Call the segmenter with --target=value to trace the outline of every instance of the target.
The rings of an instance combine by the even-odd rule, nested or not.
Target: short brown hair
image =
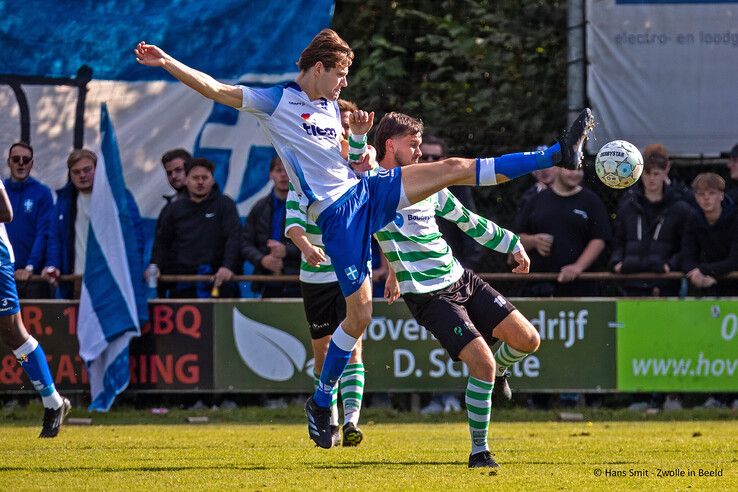
[[[392,138],[407,135],[422,134],[424,129],[422,121],[414,118],[402,113],[394,112],[390,112],[382,117],[376,129],[374,140],[374,145],[377,151],[377,160],[380,161],[384,158],[386,151],[386,140]]]
[[[349,111],[351,112],[358,111],[358,107],[356,103],[346,100],[342,99],[338,99],[337,102],[339,110],[342,113]]]
[[[665,170],[668,166],[669,160],[669,154],[666,148],[661,143],[656,143],[646,146],[643,152],[644,166],[645,168],[658,167]]]
[[[186,162],[192,159],[192,155],[186,150],[182,148],[176,148],[166,152],[162,155],[161,160],[163,166],[175,159],[180,158]]]
[[[87,158],[93,161],[93,163],[96,167],[97,161],[97,155],[89,149],[82,148],[84,149],[76,149],[71,152],[68,157],[67,162],[67,166],[70,170],[72,166],[84,158]]]
[[[212,174],[214,174],[214,163],[206,158],[195,158],[185,162],[185,174],[189,175],[192,169],[196,167],[201,167],[205,168]]]
[[[718,174],[710,172],[697,174],[692,183],[692,188],[695,192],[707,189],[714,189],[723,192],[725,189],[725,180]]]
[[[8,151],[8,155],[10,158],[10,154],[15,147],[20,147],[30,151],[31,155],[32,158],[34,154],[34,153],[33,149],[31,145],[27,143],[22,141],[18,141],[18,142],[13,143],[10,147]]]
[[[271,158],[269,171],[271,172],[280,164],[284,166],[283,162],[279,156],[275,154],[273,158],[272,159]]]
[[[354,57],[354,54],[349,45],[333,30],[326,28],[319,32],[302,52],[297,64],[300,71],[305,71],[311,68],[318,62],[322,62],[323,66],[328,70],[332,69],[338,66],[345,67],[350,66]]]

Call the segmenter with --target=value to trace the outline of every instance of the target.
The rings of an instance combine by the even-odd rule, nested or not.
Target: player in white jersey
[[[517,263],[514,273],[528,273],[530,262],[517,235],[466,209],[446,188],[424,200],[398,211],[394,220],[375,234],[394,274],[389,275],[385,295],[391,303],[401,294],[417,322],[429,330],[454,360],[462,360],[468,365],[470,374],[465,397],[471,441],[469,467],[499,467],[489,451],[487,439],[493,390],[497,397],[512,398],[507,381],[507,368],[538,349],[540,342],[539,334],[531,324],[506,298],[471,271],[463,269],[442,237],[435,218],[440,216],[455,223],[465,233],[484,246],[504,254],[512,253]],[[421,156],[423,125],[421,121],[400,113],[389,113],[382,118],[376,130],[375,145],[381,168],[388,169],[410,165],[418,161]],[[490,348],[499,341],[503,342],[494,354]]]
[[[291,184],[287,199],[285,233],[302,252],[300,271],[300,282],[304,309],[309,328],[314,359],[314,382],[317,387],[325,358],[332,335],[346,314],[346,304],[330,259],[324,253],[324,248],[320,228],[307,216],[307,201],[300,199]],[[338,427],[337,393],[340,386],[344,412],[343,437],[342,446],[357,446],[363,439],[363,432],[357,427],[364,393],[365,373],[362,354],[362,343],[360,338],[354,348],[348,363],[333,391],[330,424],[335,446],[341,443]]]
[[[69,400],[61,396],[56,390],[44,351],[36,339],[27,332],[20,314],[20,308],[14,276],[14,255],[4,224],[13,220],[13,211],[3,183],[0,180],[0,338],[12,351],[18,362],[41,397],[45,410],[40,438],[52,438],[57,436],[63,422],[72,407]],[[18,374],[18,386],[22,388],[22,382]]]
[[[333,441],[329,423],[332,390],[346,366],[352,350],[371,320],[371,283],[366,263],[370,257],[371,235],[393,219],[396,209],[415,203],[450,185],[491,186],[538,169],[554,166],[579,168],[583,159],[582,146],[594,124],[591,113],[587,108],[558,141],[546,151],[505,155],[497,158],[468,159],[452,157],[438,162],[415,164],[360,179],[341,155],[339,142],[340,118],[336,102],[343,87],[347,87],[347,75],[354,56],[350,46],[331,29],[323,29],[304,50],[298,61],[299,74],[293,83],[264,89],[225,84],[175,59],[156,46],[140,42],[134,51],[138,63],[163,69],[202,95],[215,101],[254,114],[284,163],[294,188],[308,199],[308,213],[321,228],[327,253],[331,257],[347,306],[347,315],[333,335],[315,394],[305,403],[310,437],[320,447],[331,448]],[[366,142],[366,135],[373,123],[373,114],[358,110],[350,119],[351,131],[357,141]]]

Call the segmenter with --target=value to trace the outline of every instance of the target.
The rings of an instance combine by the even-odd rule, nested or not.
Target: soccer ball
[[[599,179],[607,186],[611,188],[620,189],[626,188],[636,183],[642,174],[643,168],[643,159],[641,154],[637,148],[632,144],[626,141],[620,140],[615,140],[604,145],[599,151],[595,160],[595,171]]]

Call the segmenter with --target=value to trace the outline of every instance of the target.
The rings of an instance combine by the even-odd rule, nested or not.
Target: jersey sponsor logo
[[[302,113],[301,116],[302,119],[308,121],[311,116],[311,113]]]
[[[327,137],[332,139],[336,139],[337,133],[334,128],[322,128],[317,126],[313,124],[303,123],[303,128],[306,132],[308,136]]]
[[[393,221],[396,226],[401,228],[402,227],[404,223],[404,219],[401,213],[396,213],[396,215]]]
[[[305,103],[297,101],[288,101],[288,104],[293,105],[300,106],[304,106],[305,104]]]
[[[205,214],[205,218],[211,218],[215,217],[216,214],[214,212],[210,212]]]
[[[32,212],[34,203],[32,199],[26,199],[23,203],[24,210],[27,214],[28,213]]]
[[[578,215],[582,217],[585,221],[586,220],[588,219],[588,215],[586,211],[579,209],[575,209],[574,208],[573,213]]]
[[[424,222],[428,221],[432,218],[434,217],[430,216],[426,216],[420,215],[408,214],[408,220],[419,222]]]

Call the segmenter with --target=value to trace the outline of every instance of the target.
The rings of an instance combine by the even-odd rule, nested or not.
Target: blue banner
[[[329,25],[333,12],[333,0],[321,0],[282,2],[231,0],[204,2],[199,0],[130,2],[118,0],[86,1],[34,1],[18,2],[0,0],[0,73],[56,77],[73,77],[81,65],[92,67],[94,79],[135,81],[172,80],[166,73],[137,65],[132,55],[133,47],[141,40],[161,46],[173,56],[217,78],[233,80],[246,73],[276,74],[294,71],[297,57],[320,28]]]

